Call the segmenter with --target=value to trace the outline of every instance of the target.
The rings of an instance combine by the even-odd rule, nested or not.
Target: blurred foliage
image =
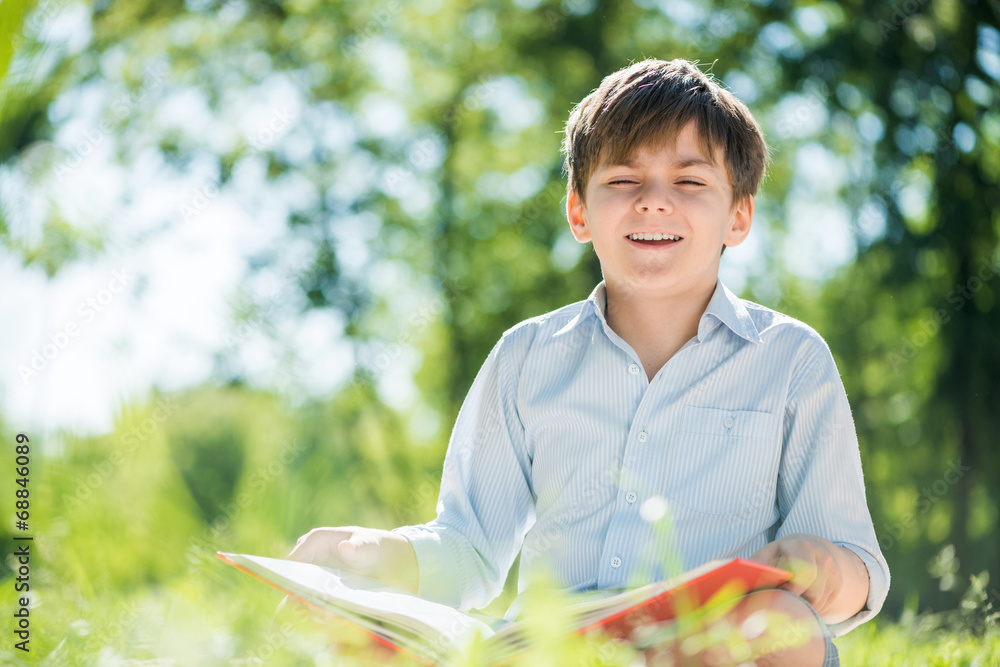
[[[183,660],[182,664],[214,664],[211,656],[233,658],[252,650],[281,596],[221,564],[214,555],[217,549],[276,555],[286,554],[296,537],[314,526],[356,524],[389,527],[408,521],[422,521],[432,517],[442,452],[408,445],[398,416],[381,407],[370,387],[359,383],[332,400],[290,411],[275,397],[237,387],[203,387],[177,396],[155,395],[146,403],[123,410],[111,435],[82,439],[66,437],[60,456],[34,456],[31,470],[32,532],[35,536],[31,576],[33,600],[32,652],[54,664],[71,664],[56,658],[95,647],[136,658],[168,655]],[[172,645],[172,636],[199,636],[199,646],[183,649]],[[160,626],[159,613],[178,624],[160,635],[149,637]],[[3,608],[15,602],[13,586],[3,586]],[[7,644],[0,649],[0,660],[14,659],[15,651]],[[92,664],[95,654],[72,658],[82,664]],[[13,551],[10,535],[2,541],[5,554]],[[9,476],[0,486],[12,495]]]
[[[827,107],[833,128],[850,124],[860,133],[865,123],[879,130],[870,166],[860,162],[855,184],[843,194],[856,203],[858,229],[884,216],[885,234],[859,246],[858,259],[832,280],[808,293],[791,288],[786,294],[790,310],[820,329],[834,351],[852,402],[866,465],[873,518],[896,581],[921,581],[929,558],[945,544],[953,544],[966,576],[987,569],[1000,574],[1000,543],[996,529],[1000,467],[996,445],[1000,424],[1000,310],[995,305],[1000,269],[1000,120],[995,100],[1000,92],[1000,37],[997,4],[947,2],[928,5],[925,11],[865,4],[878,23],[857,21],[805,57],[784,66],[793,81],[811,81],[829,97]],[[922,599],[939,609],[957,605],[959,592],[943,587],[921,586]],[[826,142],[848,162],[855,157],[833,135]],[[897,589],[893,603],[897,607],[905,589]]]
[[[567,113],[606,74],[642,56],[697,58],[746,98],[775,148],[774,166],[759,198],[755,231],[772,251],[750,270],[745,296],[799,317],[820,331],[833,349],[854,409],[873,519],[894,578],[884,616],[903,620],[878,635],[872,623],[845,637],[845,664],[878,664],[902,648],[928,664],[969,664],[999,646],[988,608],[1000,576],[997,518],[1000,348],[996,282],[1000,228],[1000,17],[993,1],[676,3],[581,0],[464,3],[453,0],[312,3],[241,1],[45,3],[20,22],[26,4],[6,0],[0,15],[0,169],[45,206],[0,200],[0,243],[23,263],[54,275],[74,261],[102,254],[113,240],[147,239],[184,224],[211,224],[218,193],[231,194],[251,213],[276,205],[287,224],[287,241],[251,260],[250,273],[285,264],[291,248],[308,247],[307,268],[296,275],[305,309],[341,314],[358,362],[354,379],[330,400],[298,402],[242,386],[239,368],[220,367],[218,383],[124,408],[113,433],[98,437],[60,436],[33,470],[40,550],[38,647],[55,664],[89,664],[98,651],[133,657],[176,655],[178,638],[201,637],[187,655],[210,661],[250,654],[274,595],[219,568],[214,549],[281,555],[301,533],[317,525],[395,526],[432,519],[448,428],[482,360],[506,327],[586,296],[601,277],[595,255],[572,241],[565,223],[559,139]],[[193,172],[206,174],[202,188],[173,193],[151,228],[75,206],[63,196],[63,177],[98,145],[126,172],[153,161],[164,183]],[[851,216],[855,259],[822,281],[794,275],[781,251],[805,199]],[[378,390],[405,347],[420,353],[416,382],[423,404],[410,412],[389,408]],[[290,662],[316,647],[302,638],[280,642]],[[829,178],[808,174],[807,162],[829,158]],[[930,626],[950,633],[940,646],[920,633]],[[74,110],[96,110],[82,134]],[[145,196],[133,182],[121,194],[122,202]],[[73,29],[47,32],[41,27],[57,17]],[[502,611],[511,586],[491,609]]]
[[[320,524],[390,526],[432,518],[435,495],[421,487],[435,488],[442,451],[414,445],[396,415],[380,407],[371,387],[361,381],[336,398],[291,410],[272,397],[240,387],[203,387],[176,395],[155,394],[147,402],[123,408],[114,433],[105,437],[61,441],[62,455],[41,457],[32,466],[33,525],[31,659],[6,644],[0,646],[0,663],[12,665],[80,666],[145,661],[182,665],[418,664],[400,654],[388,655],[367,643],[358,631],[339,623],[293,625],[280,616],[271,620],[281,595],[220,562],[213,556],[216,549],[281,555],[303,531]],[[995,609],[997,594],[985,574],[972,578],[958,610],[920,614],[913,594],[898,623],[866,624],[840,641],[844,664],[885,665],[909,664],[984,665],[1000,651]],[[233,494],[207,518],[184,474],[183,461],[174,455],[172,441],[197,419],[209,427],[205,414],[222,414],[215,432],[226,433],[234,446],[213,450],[212,470],[242,461]],[[592,635],[561,638],[555,630],[559,611],[544,585],[528,601],[527,612],[548,620],[535,626],[536,651],[517,665],[633,665],[634,651]],[[954,548],[939,553],[931,570],[935,580],[954,572]],[[11,610],[16,601],[13,586],[0,586],[0,608]],[[484,611],[500,616],[511,600],[508,595]],[[9,493],[11,484],[4,478],[0,493]],[[0,428],[6,441],[13,435]]]

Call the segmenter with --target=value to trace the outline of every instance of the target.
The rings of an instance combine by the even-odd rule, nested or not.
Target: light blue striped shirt
[[[836,637],[877,614],[887,594],[890,576],[867,509],[858,443],[847,397],[829,348],[817,332],[800,321],[736,297],[719,281],[696,334],[648,381],[637,353],[607,325],[605,284],[600,282],[588,299],[522,322],[504,333],[485,361],[461,407],[446,454],[436,519],[426,524],[396,528],[412,542],[419,563],[419,596],[464,609],[481,609],[498,596],[520,549],[519,593],[523,592],[533,567],[555,576],[557,584],[580,591],[642,585],[719,558],[747,557],[774,539],[796,532],[817,535],[856,552],[868,568],[870,587],[866,610],[830,628]]]

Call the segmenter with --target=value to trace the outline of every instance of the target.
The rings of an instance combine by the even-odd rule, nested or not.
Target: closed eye
[[[637,181],[626,179],[617,179],[608,182],[608,185],[633,185],[637,184]],[[703,182],[687,179],[676,182],[679,184],[684,184],[698,186],[707,186]]]

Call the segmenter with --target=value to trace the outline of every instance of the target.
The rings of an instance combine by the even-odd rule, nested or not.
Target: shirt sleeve
[[[850,618],[829,627],[835,638],[875,616],[881,608],[887,595],[890,577],[887,563],[880,550],[866,500],[858,440],[846,393],[829,348],[819,339],[820,347],[793,380],[785,413],[783,453],[778,483],[778,502],[782,520],[775,539],[791,534],[801,533],[819,536],[856,553],[865,564],[869,575],[869,589],[866,607]]]
[[[400,527],[393,530],[409,539],[416,554],[419,573],[418,596],[464,610],[483,608],[501,593],[509,570],[534,519],[534,499],[530,483],[530,463],[525,449],[524,430],[516,408],[516,383],[509,354],[510,336],[506,334],[491,351],[474,381],[459,412],[446,453],[435,519],[427,524]]]

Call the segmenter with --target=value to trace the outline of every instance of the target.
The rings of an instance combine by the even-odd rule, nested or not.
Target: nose
[[[652,184],[642,190],[636,201],[635,206],[635,210],[640,213],[647,213],[654,212],[660,214],[668,214],[673,212],[673,205],[667,188]]]

